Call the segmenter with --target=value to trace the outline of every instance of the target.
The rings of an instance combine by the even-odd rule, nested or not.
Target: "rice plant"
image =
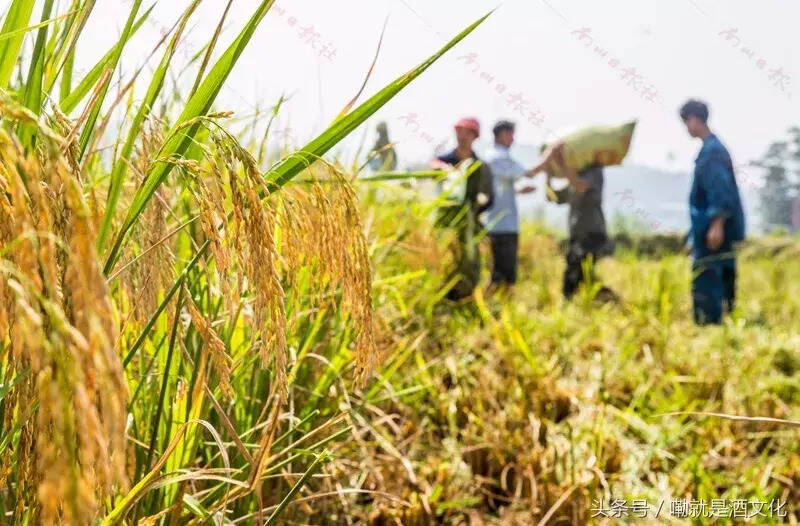
[[[298,400],[294,387],[305,359],[319,346],[333,346],[344,354],[340,368],[353,370],[347,383],[363,386],[378,360],[375,340],[379,330],[373,317],[371,267],[356,191],[340,168],[321,159],[324,154],[481,23],[477,21],[421,65],[342,115],[315,140],[264,171],[250,152],[224,126],[231,114],[213,108],[221,88],[274,1],[261,1],[229,47],[217,51],[219,30],[189,65],[197,75],[182,107],[155,114],[178,46],[201,0],[190,1],[168,35],[154,45],[162,57],[148,80],[140,69],[114,94],[111,88],[125,45],[152,12],[133,0],[119,39],[77,85],[72,82],[76,48],[96,2],[75,0],[65,7],[52,1],[13,0],[4,14],[0,43],[0,180],[2,186],[0,312],[3,427],[0,512],[6,521],[23,524],[225,522],[248,516],[260,523],[274,523],[331,457],[325,446],[352,430],[341,410],[321,403],[333,378],[324,373],[309,398]],[[147,85],[144,98],[122,109],[119,104],[136,85]],[[114,135],[108,124],[121,111],[128,123]],[[303,171],[312,184],[286,187]],[[101,139],[113,141],[113,148],[100,147]],[[220,30],[228,9],[220,12]]]
[[[153,11],[139,0],[126,3],[127,17],[119,38],[81,79],[73,77],[76,49],[96,1],[12,0],[3,15],[0,38],[0,516],[2,524],[584,524],[598,521],[589,510],[597,499],[740,499],[784,502],[784,516],[763,517],[763,524],[800,519],[798,430],[800,391],[800,293],[795,240],[763,240],[743,249],[741,305],[722,327],[706,330],[692,326],[688,296],[689,262],[674,254],[652,259],[632,250],[600,263],[598,274],[624,298],[618,305],[597,305],[589,288],[572,304],[562,300],[556,283],[563,266],[555,234],[535,223],[524,226],[521,281],[514,291],[455,305],[444,300],[449,234],[433,226],[437,202],[425,188],[440,173],[380,173],[368,178],[324,155],[483,22],[481,17],[423,63],[359,104],[355,100],[323,133],[297,151],[266,152],[271,121],[286,101],[282,98],[266,114],[260,143],[229,131],[234,116],[215,99],[274,1],[262,0],[226,49],[219,45],[230,2],[220,4],[218,29],[188,64],[177,64],[175,54],[202,1],[188,0],[170,32],[151,45],[158,62],[154,71],[121,72],[120,56]],[[176,94],[164,86],[180,66],[192,89]]]

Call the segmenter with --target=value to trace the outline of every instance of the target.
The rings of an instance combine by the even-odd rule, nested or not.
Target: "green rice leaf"
[[[338,119],[324,132],[304,147],[279,163],[277,167],[267,174],[269,185],[276,189],[283,185],[312,164],[379,109],[394,96],[476,28],[491,14],[491,11],[469,26],[428,59],[418,66],[400,77],[377,93],[350,113]]]
[[[346,116],[336,120],[333,125],[305,147],[280,163],[278,167],[266,174],[272,188],[277,189],[319,158],[429,67],[444,54],[469,34],[489,16],[491,12],[473,23],[427,60],[386,87]],[[185,132],[180,129],[182,124],[207,112],[239,55],[258,24],[275,0],[264,0],[248,25],[218,61],[196,93],[191,98],[174,127],[161,153],[161,157],[182,156],[193,139],[199,125],[194,124]],[[135,195],[126,217],[106,261],[104,269],[107,275],[113,268],[127,234],[160,184],[165,180],[172,168],[172,163],[159,163],[150,173]]]
[[[69,94],[71,90],[73,67],[74,69],[74,52],[70,52],[67,56],[64,65],[61,77],[61,81],[59,89],[59,100],[64,100]]]
[[[190,97],[198,88],[205,74],[206,69],[211,58],[212,54],[223,28],[226,19],[232,5],[232,0],[228,0],[228,2],[219,21],[211,39],[205,49],[206,49],[202,62],[196,76],[195,81],[189,93]]]
[[[71,81],[76,44],[78,39],[94,7],[96,0],[87,0],[83,2],[79,0],[73,0],[70,11],[72,13],[67,20],[57,47],[52,56],[51,65],[47,70],[45,76],[45,92],[50,93],[58,75],[63,74],[59,93],[59,100],[64,100],[71,91]]]
[[[23,89],[25,106],[38,115],[41,109],[42,97],[42,86],[43,70],[45,61],[44,50],[47,37],[47,27],[45,26],[39,28],[31,61],[27,81]],[[42,21],[47,20],[50,16],[53,5],[53,0],[45,0],[42,12]]]
[[[328,456],[327,451],[317,456],[306,471],[290,490],[270,516],[266,522],[267,526],[275,524],[282,514],[288,505],[294,498],[297,493],[307,484],[311,476],[319,469],[321,462],[327,460]]]
[[[14,379],[4,384],[0,383],[0,402],[2,401],[6,394],[10,392],[18,383],[26,378],[30,372],[30,369],[26,369],[17,374],[17,375]]]
[[[201,0],[194,0],[184,13],[179,23],[176,31],[168,45],[161,61],[155,71],[145,96],[132,122],[125,142],[112,170],[108,195],[105,212],[98,236],[97,243],[98,251],[102,253],[105,246],[118,201],[133,148],[141,130],[142,125],[161,91],[168,68],[189,19],[199,4]]]
[[[184,126],[187,122],[207,114],[231,71],[260,23],[275,0],[263,0],[257,8],[246,25],[234,41],[217,61],[199,87],[191,96],[184,109],[171,130],[159,156],[165,158],[183,156],[193,139],[199,128],[199,124]],[[151,170],[145,180],[136,193],[106,261],[105,268],[106,276],[112,270],[128,232],[135,223],[156,190],[169,174],[173,166],[173,163],[158,163]]]
[[[41,111],[42,101],[42,82],[45,59],[45,47],[47,36],[47,27],[43,26],[39,28],[28,73],[27,81],[21,88],[24,105],[34,113],[38,115]],[[23,145],[30,148],[33,144],[36,131],[34,124],[20,124],[18,133]],[[49,18],[53,5],[53,0],[45,0],[42,12],[42,20]]]
[[[64,19],[74,14],[73,12],[49,19],[41,21],[40,23],[6,33],[0,34],[0,41],[4,41],[10,39],[19,35],[23,35],[33,30],[45,27]]]
[[[406,172],[377,172],[371,175],[364,177],[360,177],[355,181],[362,182],[372,182],[397,180],[420,179],[443,179],[447,174],[447,172],[442,170],[422,170],[424,171]]]
[[[140,17],[130,29],[126,38],[121,38],[92,68],[78,85],[67,97],[62,99],[60,103],[61,109],[67,113],[71,113],[83,99],[92,89],[103,74],[104,71],[110,67],[112,62],[127,42],[145,22],[152,11],[154,4]],[[73,49],[70,53],[74,53]]]
[[[79,147],[80,155],[83,155],[96,130],[95,123],[98,117],[112,77],[108,76],[100,89],[100,92],[87,118],[79,139]],[[107,65],[105,69],[113,72],[116,68],[120,58],[124,44],[128,39],[142,0],[135,0],[132,6],[120,40],[116,47],[111,60]]]
[[[22,46],[25,33],[16,33],[18,30],[26,28],[28,26],[34,5],[34,0],[13,0],[8,10],[0,33],[0,37],[13,33],[17,34],[13,36],[0,40],[0,88],[5,89],[8,85]]]

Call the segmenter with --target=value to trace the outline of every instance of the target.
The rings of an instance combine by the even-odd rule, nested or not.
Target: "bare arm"
[[[549,162],[553,160],[554,150],[554,145],[552,145],[543,152],[540,162],[527,171],[525,175],[528,177],[534,177],[540,173],[546,171],[546,167]]]
[[[453,168],[451,165],[435,157],[429,164],[430,168],[432,169],[445,170],[449,170]]]
[[[558,150],[563,147],[563,143],[561,141],[557,141],[546,148],[542,153],[541,161],[526,172],[526,177],[533,177],[542,172],[547,172],[547,165],[555,162],[555,158],[558,154]]]
[[[545,159],[527,171],[525,175],[530,178],[534,177],[544,170],[545,166],[547,163],[547,159]]]

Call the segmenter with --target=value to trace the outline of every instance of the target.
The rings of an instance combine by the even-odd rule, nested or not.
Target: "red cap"
[[[457,129],[461,128],[474,131],[476,136],[480,136],[480,126],[479,122],[476,118],[472,117],[466,117],[461,119],[455,124],[455,128]]]

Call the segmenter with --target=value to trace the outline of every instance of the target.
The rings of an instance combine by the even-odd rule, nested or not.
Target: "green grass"
[[[589,289],[570,304],[560,297],[561,256],[552,235],[532,224],[523,232],[521,281],[513,290],[458,307],[428,304],[440,285],[441,275],[429,271],[438,268],[441,248],[431,241],[436,231],[411,232],[401,248],[393,247],[376,269],[376,280],[393,275],[416,276],[375,288],[377,310],[395,321],[395,343],[375,386],[365,395],[370,414],[387,422],[362,430],[378,451],[365,462],[362,449],[346,449],[359,467],[368,465],[364,486],[385,489],[413,504],[410,509],[381,502],[383,517],[429,517],[452,524],[473,515],[498,524],[528,524],[541,518],[567,492],[574,488],[551,518],[566,523],[585,523],[594,498],[648,499],[651,504],[674,499],[783,500],[789,515],[797,517],[798,427],[672,413],[709,412],[798,420],[798,329],[800,317],[800,272],[790,252],[776,258],[748,255],[741,263],[739,308],[722,327],[698,328],[691,321],[687,257],[641,258],[631,253],[600,262],[599,276],[622,296],[620,304],[600,305],[592,301]],[[407,202],[389,208],[382,202],[369,209],[376,216],[375,253],[396,224],[418,225],[422,213]],[[394,452],[381,449],[382,436],[399,445]],[[365,506],[350,514],[366,513]]]

